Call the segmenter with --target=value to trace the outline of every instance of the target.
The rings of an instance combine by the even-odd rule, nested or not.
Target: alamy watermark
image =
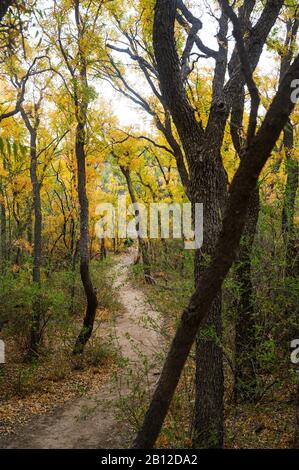
[[[291,84],[291,88],[294,89],[291,95],[291,100],[294,104],[298,103],[299,99],[299,79],[294,79]]]
[[[194,208],[190,203],[151,203],[147,205],[140,203],[131,204],[127,206],[126,201],[126,195],[119,196],[116,207],[111,203],[102,203],[96,207],[96,215],[100,217],[96,225],[96,234],[98,238],[113,238],[125,239],[129,238],[134,239],[140,238],[145,239],[166,239],[171,238],[184,240],[185,249],[197,249],[201,248],[203,241],[203,203],[198,203],[194,204]]]
[[[291,341],[291,350],[292,348],[291,356],[291,360],[292,364],[296,365],[299,364],[299,339],[295,339]]]

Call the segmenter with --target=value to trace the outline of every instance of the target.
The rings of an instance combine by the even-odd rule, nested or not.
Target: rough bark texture
[[[212,303],[220,289],[224,279],[235,258],[237,250],[245,223],[247,211],[251,195],[256,186],[259,175],[264,165],[271,154],[273,148],[295,105],[291,101],[291,83],[296,77],[299,72],[299,57],[297,57],[289,71],[284,78],[257,135],[252,140],[245,152],[239,168],[230,187],[230,195],[222,229],[212,261],[201,277],[196,290],[190,301],[189,305],[184,313],[172,343],[167,357],[156,389],[142,426],[134,444],[134,448],[151,448],[154,444],[159,433],[170,404],[171,400],[190,350],[195,339],[198,328],[203,320],[207,315]],[[165,0],[157,3],[161,7],[166,5]],[[161,9],[157,8],[156,15],[161,13]],[[171,5],[167,2],[167,6],[171,11]],[[169,9],[166,13],[166,21],[169,14]]]
[[[201,326],[196,343],[196,384],[195,407],[195,416],[193,438],[193,444],[194,448],[211,447],[221,447],[223,442],[223,399],[224,391],[223,358],[221,345],[222,337],[221,298],[221,292],[219,292],[212,304],[206,319]],[[223,187],[220,193],[224,195],[225,180],[218,167],[210,164],[213,160],[213,154],[209,155],[207,148],[205,154],[211,156],[207,160],[207,165],[199,170],[194,169],[190,174],[195,177],[191,184],[192,203],[204,202],[204,242],[201,250],[197,250],[195,254],[195,287],[199,284],[203,272],[208,260],[214,253],[217,239],[221,230],[222,218],[222,208],[220,202],[218,183],[222,181]],[[216,147],[211,143],[212,153]],[[205,174],[206,182],[202,181]]]

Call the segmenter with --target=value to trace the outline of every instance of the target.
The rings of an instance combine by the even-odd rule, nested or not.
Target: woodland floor
[[[178,282],[168,279],[171,287],[161,289],[161,283],[167,281],[155,272],[158,283],[149,287],[140,282],[140,276],[133,273],[140,268],[133,265],[136,254],[131,251],[114,256],[111,276],[111,295],[120,300],[115,315],[100,309],[97,315],[92,341],[104,348],[109,346],[103,361],[98,364],[68,365],[68,375],[63,375],[63,357],[54,354],[52,359],[56,364],[53,373],[52,366],[46,371],[45,363],[41,362],[42,380],[34,379],[31,393],[8,393],[8,397],[1,396],[5,389],[0,389],[0,448],[125,448],[129,446],[148,402],[148,393],[157,379],[165,347],[165,332],[171,337],[173,332],[173,300],[174,292],[178,293],[183,305],[188,294],[178,274]],[[227,372],[226,395],[226,433],[225,448],[287,448],[292,446],[294,424],[294,384],[284,382],[267,388],[267,392],[257,404],[236,405],[230,400],[231,386]],[[193,408],[193,399],[190,393],[193,389],[194,361],[190,359],[189,364],[179,386],[179,395],[172,405],[165,427],[166,431],[159,439],[158,447],[191,447],[191,439],[188,424]],[[13,359],[6,372],[12,376],[17,376]],[[178,305],[178,314],[183,306]],[[269,383],[274,380],[270,376]]]
[[[127,380],[125,375],[129,365],[133,369],[138,368],[139,362],[151,357],[158,349],[160,340],[159,333],[146,326],[147,320],[159,321],[159,314],[150,307],[143,292],[134,286],[129,279],[129,267],[134,261],[134,252],[118,255],[115,270],[115,276],[114,287],[124,308],[123,313],[116,318],[112,325],[105,327],[105,334],[112,335],[115,348],[121,351],[122,358],[125,360],[126,368],[117,372],[117,386],[112,373],[108,371],[92,381],[92,385],[84,396],[78,397],[58,406],[49,406],[50,411],[35,416],[23,425],[19,426],[13,433],[0,438],[0,448],[125,448],[130,444],[132,437],[132,431],[128,426],[124,425],[117,415],[117,402],[120,396],[125,397],[128,392]],[[156,380],[156,372],[152,369],[148,375],[150,382]],[[103,333],[102,329],[96,329],[99,335]],[[60,392],[63,394],[63,385]]]

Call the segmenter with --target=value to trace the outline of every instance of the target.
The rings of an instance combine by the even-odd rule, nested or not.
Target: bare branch
[[[251,109],[248,129],[247,136],[247,145],[254,136],[257,124],[257,117],[260,100],[259,93],[257,87],[253,78],[253,73],[252,69],[245,46],[243,38],[243,34],[239,20],[237,16],[232,8],[229,4],[227,0],[219,0],[222,8],[226,15],[229,17],[233,24],[233,33],[235,37],[242,69],[246,84],[248,88],[250,94],[251,100]]]

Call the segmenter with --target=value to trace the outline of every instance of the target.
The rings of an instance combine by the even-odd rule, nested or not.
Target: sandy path
[[[108,378],[96,393],[91,391],[86,395],[57,408],[53,412],[33,418],[28,424],[23,427],[17,435],[0,441],[0,448],[123,448],[128,446],[132,437],[128,428],[117,420],[113,403],[119,396],[114,384]],[[143,355],[149,358],[156,352],[160,341],[160,336],[154,330],[144,326],[144,318],[149,318],[155,322],[159,321],[158,314],[149,306],[142,291],[132,285],[128,278],[128,267],[133,261],[134,253],[130,252],[119,256],[116,268],[116,276],[115,287],[120,300],[125,308],[124,314],[117,318],[112,331],[114,340],[120,347],[124,356],[128,358],[130,367],[134,368],[138,367],[138,361],[142,360],[136,350],[136,345]],[[121,393],[126,395],[126,387],[121,384]]]

